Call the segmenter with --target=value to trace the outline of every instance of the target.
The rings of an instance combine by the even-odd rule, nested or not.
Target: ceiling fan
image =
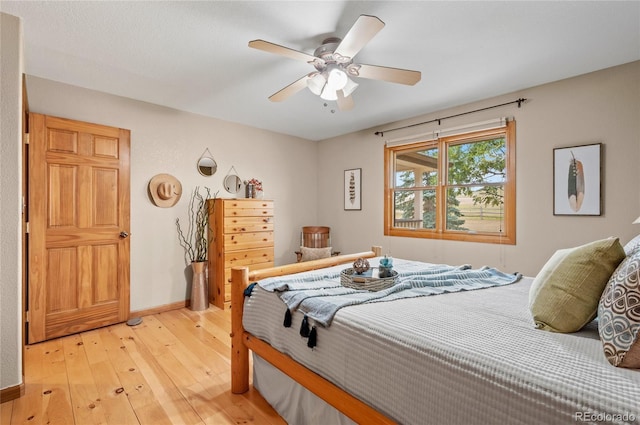
[[[421,73],[418,71],[355,63],[352,58],[386,25],[378,17],[366,15],[360,15],[343,39],[333,37],[325,39],[312,55],[259,39],[248,42],[249,47],[284,56],[292,59],[304,61],[314,66],[315,70],[270,96],[269,100],[276,102],[282,101],[306,87],[313,93],[328,101],[337,101],[339,110],[349,110],[353,108],[354,102],[351,95],[358,86],[350,77],[357,77],[410,85],[416,84],[421,78]]]

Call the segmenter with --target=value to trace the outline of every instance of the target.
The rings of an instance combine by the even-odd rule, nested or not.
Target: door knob
[[[119,235],[122,238],[126,238],[130,235],[129,233],[125,231],[121,231]]]

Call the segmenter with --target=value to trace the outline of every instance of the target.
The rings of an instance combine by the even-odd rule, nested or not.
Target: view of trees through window
[[[409,228],[421,227],[434,230],[436,217],[436,188],[438,181],[438,150],[434,148],[398,153],[396,163],[406,164],[396,168],[395,182],[396,191],[395,196],[395,226]],[[416,183],[416,173],[419,180]],[[408,190],[400,190],[403,188]]]
[[[445,232],[463,232],[467,234],[502,234],[505,230],[505,190],[508,179],[508,148],[507,133],[504,129],[497,132],[446,138],[406,147],[392,148],[392,196],[391,227],[398,229],[421,229]]]

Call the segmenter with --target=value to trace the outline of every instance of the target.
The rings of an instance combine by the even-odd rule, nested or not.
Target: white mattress
[[[295,313],[291,328],[283,327],[285,306],[275,294],[256,287],[245,303],[244,325],[247,330],[398,422],[404,424],[563,424],[581,422],[614,423],[640,423],[640,370],[615,369],[604,358],[595,322],[575,334],[557,334],[535,329],[527,305],[530,277],[509,286],[348,307],[338,311],[330,327],[317,329],[317,345],[312,351],[298,334],[303,314]],[[260,392],[269,392],[269,383],[261,382]]]

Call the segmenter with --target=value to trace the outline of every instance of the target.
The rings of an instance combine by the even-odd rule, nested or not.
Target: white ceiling
[[[399,120],[640,59],[640,1],[532,1],[444,1],[163,1],[159,2],[137,1],[0,1],[1,11],[24,18],[25,64],[27,74],[313,140],[319,140]],[[360,87],[354,92],[355,109],[341,112],[332,101],[328,104],[305,89],[282,103],[272,103],[266,98],[314,69],[311,65],[250,48],[246,45],[252,39],[262,39],[312,54],[326,36],[343,36],[360,14],[375,15],[387,24],[356,56],[356,62],[422,71],[422,80],[414,87],[357,78]]]

